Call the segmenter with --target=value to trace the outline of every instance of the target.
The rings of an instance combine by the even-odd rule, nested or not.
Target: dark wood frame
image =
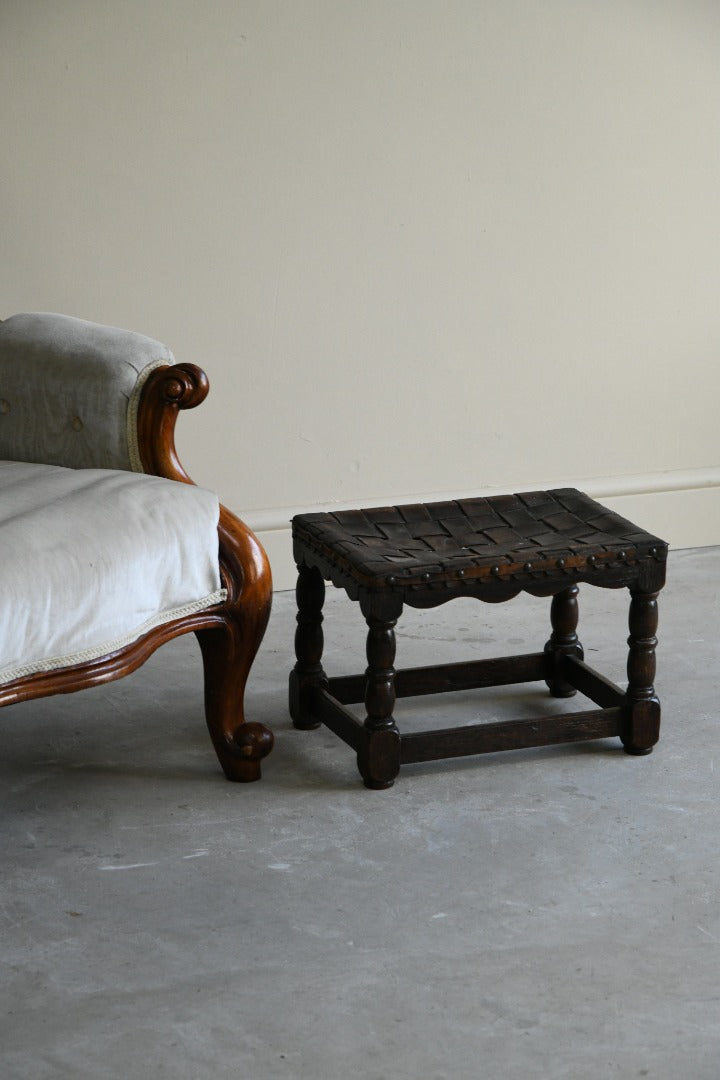
[[[504,581],[494,565],[470,574],[437,574],[435,581],[361,575],[346,562],[340,547],[314,540],[298,523],[294,543],[298,575],[296,593],[298,613],[295,640],[296,665],[290,675],[289,710],[295,728],[310,730],[324,724],[356,752],[358,768],[366,787],[380,789],[392,786],[401,765],[446,758],[619,736],[626,753],[640,756],[650,753],[660,734],[660,703],[654,689],[658,594],[665,582],[667,545],[648,535],[646,547],[609,552],[605,558],[559,558],[550,568],[529,563],[509,567]],[[395,626],[405,605],[431,609],[463,595],[494,604],[512,599],[522,591],[541,597],[551,597],[551,634],[542,652],[395,671]],[[523,683],[544,680],[552,696],[569,697],[580,691],[598,708],[537,718],[483,723],[401,734],[392,715],[396,698]],[[630,596],[627,672],[629,685],[625,691],[586,664],[577,634],[579,583],[614,589],[628,588]],[[367,670],[359,675],[329,677],[322,667],[325,579],[342,589],[359,605],[367,623]],[[365,702],[366,719],[360,720],[345,706]]]
[[[227,601],[155,628],[133,643],[92,661],[28,676],[0,686],[0,707],[33,698],[75,691],[123,677],[140,667],[159,646],[183,633],[194,632],[200,644],[204,667],[206,720],[217,756],[228,780],[248,782],[261,778],[261,761],[273,747],[273,734],[260,723],[244,721],[244,694],[248,675],[265,631],[271,608],[272,578],[266,554],[250,528],[221,505],[218,531],[222,585],[227,589]],[[145,473],[193,484],[176,455],[174,432],[179,411],[196,407],[206,398],[209,387],[207,376],[197,365],[181,364],[154,369],[144,385],[139,401],[137,426],[140,455]]]

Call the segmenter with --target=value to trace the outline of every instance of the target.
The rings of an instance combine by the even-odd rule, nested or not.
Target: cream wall
[[[257,528],[271,555],[278,586],[293,583],[287,520],[295,510],[571,483],[582,487],[681,546],[720,543],[720,447],[717,434],[720,339],[720,4],[707,0],[3,0],[0,4],[0,118],[2,122],[0,317],[18,310],[54,310],[140,330],[170,344],[178,359],[200,362],[211,376],[211,398],[196,414],[182,418],[179,442],[186,467]]]

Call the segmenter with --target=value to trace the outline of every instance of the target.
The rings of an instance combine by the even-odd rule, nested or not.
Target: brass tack
[[[596,565],[596,558],[594,555],[590,555],[587,560],[589,565],[594,566]]]
[[[652,557],[656,557],[658,553],[658,549],[656,547],[652,547],[650,550],[650,554]]]
[[[497,564],[491,568],[491,573],[494,575],[499,575],[500,573],[500,568]]]
[[[422,576],[423,581],[428,582],[431,580],[431,575],[429,572],[425,572]]]
[[[556,562],[556,567],[559,569],[563,569],[565,566],[565,560],[561,558],[559,558]]]
[[[457,573],[458,578],[464,578],[465,574],[465,572],[463,569],[459,569]]]
[[[529,561],[525,563],[523,568],[525,572],[529,572],[532,570],[533,566],[532,562]]]
[[[627,556],[625,551],[621,550],[618,555],[618,559],[621,561],[625,560]]]
[[[389,575],[386,579],[386,584],[389,586],[394,586],[396,583],[396,579],[393,575]]]

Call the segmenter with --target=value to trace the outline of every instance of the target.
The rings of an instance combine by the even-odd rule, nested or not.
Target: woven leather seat
[[[298,605],[297,662],[291,677],[291,713],[298,728],[316,727],[322,721],[358,751],[359,768],[368,787],[389,787],[401,763],[548,743],[619,735],[628,753],[647,754],[658,739],[660,708],[653,686],[657,594],[664,584],[668,544],[576,490],[570,488],[436,503],[297,515],[293,521],[294,554],[298,567]],[[554,598],[551,608],[552,635],[541,653],[394,672],[394,627],[404,605],[431,608],[463,594],[494,602],[511,598],[521,591]],[[580,690],[601,708],[577,714],[401,735],[392,717],[395,697],[544,679],[554,696],[569,696]],[[582,582],[608,588],[628,587],[631,592],[628,688],[625,692],[585,665],[576,631],[578,585]],[[324,580],[329,580],[359,602],[368,624],[368,671],[362,675],[328,678],[321,666]],[[344,706],[364,699],[368,712],[363,725]]]
[[[573,488],[449,502],[301,515],[294,518],[294,538],[305,548],[312,548],[355,582],[371,588],[454,583],[454,579],[478,580],[490,577],[500,580],[515,580],[562,571],[609,568],[621,563],[630,565],[646,557],[665,560],[668,545]]]

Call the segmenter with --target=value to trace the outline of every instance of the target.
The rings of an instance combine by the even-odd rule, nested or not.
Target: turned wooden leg
[[[561,669],[564,656],[571,655],[583,660],[583,651],[576,632],[578,621],[578,585],[573,585],[553,596],[550,613],[552,630],[551,636],[545,646],[545,652],[550,655],[551,673],[546,682],[552,696],[559,697],[570,697],[577,693],[576,689],[562,677]]]
[[[635,755],[649,754],[659,737],[660,721],[660,704],[653,685],[656,667],[655,652],[657,641],[655,634],[658,622],[657,592],[644,592],[632,589],[629,616],[629,651],[627,663],[628,685],[626,693],[626,706],[624,727],[622,739],[626,752]]]
[[[365,700],[367,714],[364,724],[365,737],[357,757],[359,770],[367,787],[375,789],[391,788],[400,768],[400,736],[392,715],[395,702],[394,678],[395,640],[394,629],[397,619],[390,620],[368,617],[366,689]]]
[[[312,691],[319,686],[327,686],[327,678],[321,663],[324,643],[322,626],[323,618],[322,611],[325,595],[325,584],[319,570],[301,565],[298,569],[296,597],[298,611],[295,641],[296,665],[290,676],[289,687],[289,711],[295,727],[306,731],[320,726],[320,721],[312,714]]]
[[[227,778],[234,781],[247,782],[258,780],[261,776],[261,759],[271,752],[274,740],[272,733],[260,723],[244,721],[244,693],[251,666],[265,630],[269,608],[269,600],[266,611],[251,611],[245,619],[229,616],[224,624],[196,632],[203,658],[205,677],[205,709],[207,725],[220,763]]]

